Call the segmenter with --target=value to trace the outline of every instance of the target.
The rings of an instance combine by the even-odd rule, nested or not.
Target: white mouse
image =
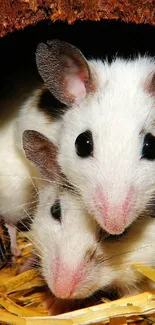
[[[67,190],[56,190],[53,186],[49,186],[40,191],[39,197],[39,201],[32,228],[32,236],[35,248],[41,259],[41,263],[42,273],[51,291],[57,298],[66,299],[83,299],[89,297],[99,290],[108,291],[112,288],[117,289],[121,296],[138,293],[151,288],[151,284],[132,268],[132,263],[144,263],[153,267],[155,262],[154,253],[154,243],[155,221],[152,217],[144,220],[138,218],[128,231],[119,238],[100,234],[99,229],[92,218],[84,211],[80,201],[71,193]]]
[[[55,156],[55,149],[52,143],[42,135],[34,131],[25,131],[23,137],[23,145],[27,158],[30,159],[49,180],[49,184],[39,191],[39,198],[32,226],[32,236],[35,248],[41,260],[42,273],[51,291],[57,298],[66,299],[83,299],[92,295],[99,290],[108,291],[111,287],[119,290],[121,296],[139,292],[148,286],[153,287],[153,282],[147,282],[147,280],[132,268],[132,263],[144,263],[154,267],[155,261],[154,247],[155,219],[148,216],[147,218],[139,218],[120,236],[110,236],[100,228],[94,218],[91,217],[84,208],[81,199],[75,195],[74,189],[69,187],[65,183],[63,187],[58,183],[54,183],[55,174],[50,171],[51,155],[51,151]]]
[[[150,201],[154,191],[154,136],[153,110],[154,104],[154,81],[153,77],[154,63],[151,58],[146,57],[128,61],[117,59],[110,65],[101,61],[86,60],[82,54],[76,47],[61,41],[55,40],[43,44],[39,44],[36,53],[36,58],[38,70],[43,79],[44,85],[35,81],[26,94],[25,89],[21,87],[21,99],[16,91],[14,100],[8,96],[8,104],[1,103],[4,119],[0,118],[0,140],[1,154],[0,171],[0,212],[9,225],[16,225],[17,221],[30,214],[37,200],[37,191],[41,180],[41,176],[36,169],[26,159],[23,154],[22,143],[22,134],[25,129],[32,129],[40,132],[48,137],[58,148],[56,158],[63,174],[79,193],[84,204],[89,213],[96,219],[103,229],[112,234],[120,233],[137,218]],[[12,251],[18,252],[15,239],[15,229],[13,226]],[[11,108],[11,115],[6,115],[7,107]]]
[[[23,95],[18,96],[18,100],[13,94],[13,98],[8,92],[8,97],[5,101],[4,97],[0,99],[0,107],[1,111],[0,120],[0,151],[1,155],[0,164],[0,214],[5,221],[10,235],[11,243],[11,250],[14,255],[19,255],[20,253],[16,243],[16,226],[18,221],[24,219],[27,215],[31,215],[34,207],[34,204],[37,198],[37,192],[34,186],[29,173],[29,167],[30,165],[28,161],[26,161],[25,156],[16,148],[15,137],[15,123],[18,111],[18,107],[19,108],[23,100]],[[34,170],[35,168],[31,168]]]
[[[128,60],[117,58],[110,63],[99,60],[86,60],[80,52],[77,53],[75,48],[69,48],[66,43],[59,41],[48,41],[47,44],[39,44],[36,55],[38,70],[46,85],[58,100],[67,105],[69,109],[63,114],[61,128],[59,133],[58,150],[58,161],[63,174],[79,193],[84,204],[89,213],[97,220],[101,227],[111,234],[120,234],[137,218],[150,203],[154,195],[155,183],[155,69],[155,62],[153,58],[146,56]]]

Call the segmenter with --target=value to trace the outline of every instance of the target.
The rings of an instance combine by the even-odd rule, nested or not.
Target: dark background
[[[28,27],[25,30],[12,33],[1,39],[0,40],[0,90],[5,89],[12,86],[19,74],[21,78],[28,80],[30,71],[32,72],[36,71],[35,60],[35,52],[36,46],[39,41],[44,41],[48,39],[56,38],[67,41],[75,45],[81,49],[85,56],[89,58],[93,57],[103,58],[108,57],[110,61],[113,56],[118,55],[126,58],[129,57],[134,56],[138,53],[142,54],[146,53],[150,55],[155,55],[155,27],[148,25],[138,25],[131,23],[128,24],[121,22],[103,20],[99,22],[92,22],[88,21],[84,22],[77,22],[71,26],[66,23],[57,22],[53,23],[48,21],[39,23],[37,25]]]

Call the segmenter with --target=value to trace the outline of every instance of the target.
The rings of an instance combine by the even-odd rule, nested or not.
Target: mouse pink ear
[[[23,133],[23,146],[25,153],[26,157],[30,160],[47,179],[50,180],[54,181],[55,180],[59,177],[60,171],[59,167],[57,163],[57,149],[53,143],[50,140],[40,133],[36,131],[30,130],[25,130]]]
[[[91,76],[90,68],[85,58],[81,52],[74,46],[62,41],[58,40],[53,40],[51,41],[47,41],[47,44],[41,43],[38,45],[36,53],[36,61],[38,70],[46,86],[59,101],[67,105],[70,105],[74,103],[80,103],[85,97],[92,81]]]

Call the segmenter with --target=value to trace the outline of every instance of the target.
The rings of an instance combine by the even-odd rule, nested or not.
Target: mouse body
[[[16,226],[18,222],[22,220],[30,214],[33,210],[37,192],[34,185],[30,175],[30,170],[36,170],[33,166],[30,169],[30,164],[21,151],[17,148],[16,144],[15,135],[15,122],[18,114],[18,110],[21,104],[25,98],[21,93],[17,100],[14,95],[8,94],[7,100],[1,97],[0,104],[1,109],[0,124],[0,148],[1,152],[0,167],[0,213],[6,223],[10,237],[11,243],[11,250],[14,255],[19,255],[20,252],[17,246],[16,239]],[[36,176],[40,173],[36,172]]]
[[[29,89],[22,87],[19,91],[16,88],[8,98],[1,98],[0,103],[1,110],[0,123],[0,148],[1,152],[0,169],[0,214],[5,221],[10,236],[11,246],[11,250],[14,256],[21,254],[16,242],[16,227],[19,222],[24,223],[24,218],[32,218],[37,200],[38,188],[44,183],[44,179],[37,169],[27,160],[21,147],[22,135],[22,128],[29,126],[37,130],[42,130],[42,132],[50,137],[54,133],[52,140],[56,137],[54,127],[51,127],[52,123],[51,113],[47,112],[46,106],[39,104],[44,96],[44,85],[38,81],[34,81],[34,85],[30,85]],[[53,106],[51,102],[51,111]],[[52,94],[49,98],[53,98]],[[56,104],[54,108],[56,112]],[[19,92],[18,98],[16,97]]]

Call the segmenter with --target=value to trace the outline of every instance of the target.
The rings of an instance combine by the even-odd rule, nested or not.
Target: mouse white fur
[[[25,157],[22,152],[18,151],[16,147],[15,136],[15,123],[17,115],[17,109],[21,104],[23,95],[19,95],[18,99],[10,97],[9,99],[5,100],[1,98],[0,104],[1,108],[0,125],[0,149],[1,153],[0,166],[0,213],[6,222],[10,236],[11,242],[11,250],[14,255],[19,255],[20,253],[16,243],[16,225],[18,221],[23,219],[27,216],[26,211],[32,212],[33,206],[33,202],[36,201],[36,192],[30,177],[29,172],[29,167],[30,165],[28,161],[26,161]],[[32,166],[32,170],[37,169]]]
[[[1,105],[5,114],[7,106],[11,108],[11,114],[3,117],[0,130],[1,157],[0,168],[1,172],[0,183],[0,212],[5,220],[10,224],[16,224],[19,219],[23,219],[30,211],[32,206],[26,203],[36,201],[38,182],[41,176],[37,171],[26,159],[23,154],[22,143],[22,134],[25,129],[33,129],[46,135],[58,148],[56,158],[64,175],[80,194],[85,207],[92,216],[96,219],[103,229],[112,234],[120,233],[136,219],[152,198],[154,187],[154,155],[149,160],[147,155],[143,156],[143,146],[153,148],[154,130],[154,61],[148,57],[140,58],[129,61],[117,59],[110,64],[100,61],[86,60],[80,51],[72,45],[56,40],[43,44],[39,44],[36,53],[36,59],[38,70],[45,84],[35,83],[25,97],[24,90],[20,100],[16,99],[15,103],[10,99],[9,103]],[[12,242],[12,251],[16,251],[15,231]],[[151,132],[151,137],[145,138]]]
[[[23,123],[27,126],[26,122],[34,129],[41,131],[50,137],[54,132],[58,122],[55,122],[53,127],[51,127],[52,122],[52,118],[49,112],[44,111],[44,107],[40,108],[39,106],[39,102],[44,92],[44,86],[37,82],[33,84],[38,87],[34,90],[32,84],[29,90],[23,88],[18,99],[11,96],[9,99],[1,98],[0,104],[1,108],[0,125],[0,148],[1,152],[0,169],[0,213],[6,223],[11,241],[11,250],[14,255],[19,255],[20,251],[17,246],[16,239],[16,226],[19,221],[22,222],[23,219],[33,216],[33,212],[37,201],[37,195],[38,187],[42,186],[43,178],[36,168],[27,160],[20,146],[21,142],[21,135],[19,131],[18,126]],[[18,94],[18,89],[14,92]],[[52,139],[56,137],[54,133]]]
[[[115,287],[119,289],[122,296],[139,292],[144,289],[153,288],[153,282],[149,282],[141,275],[132,268],[132,263],[144,263],[151,266],[155,264],[154,248],[155,219],[148,216],[147,218],[138,218],[127,230],[121,237],[113,236],[107,236],[107,233],[103,232],[94,219],[87,212],[84,208],[81,199],[76,196],[74,190],[66,186],[61,187],[57,182],[54,186],[52,179],[56,176],[50,172],[51,152],[54,158],[56,149],[50,141],[42,135],[34,131],[25,131],[23,135],[23,145],[27,158],[31,160],[42,173],[45,176],[49,178],[50,183],[43,189],[39,191],[39,198],[32,227],[32,236],[35,248],[41,260],[42,273],[51,291],[57,298],[66,299],[83,299],[92,295],[99,290],[109,291],[109,287]]]

